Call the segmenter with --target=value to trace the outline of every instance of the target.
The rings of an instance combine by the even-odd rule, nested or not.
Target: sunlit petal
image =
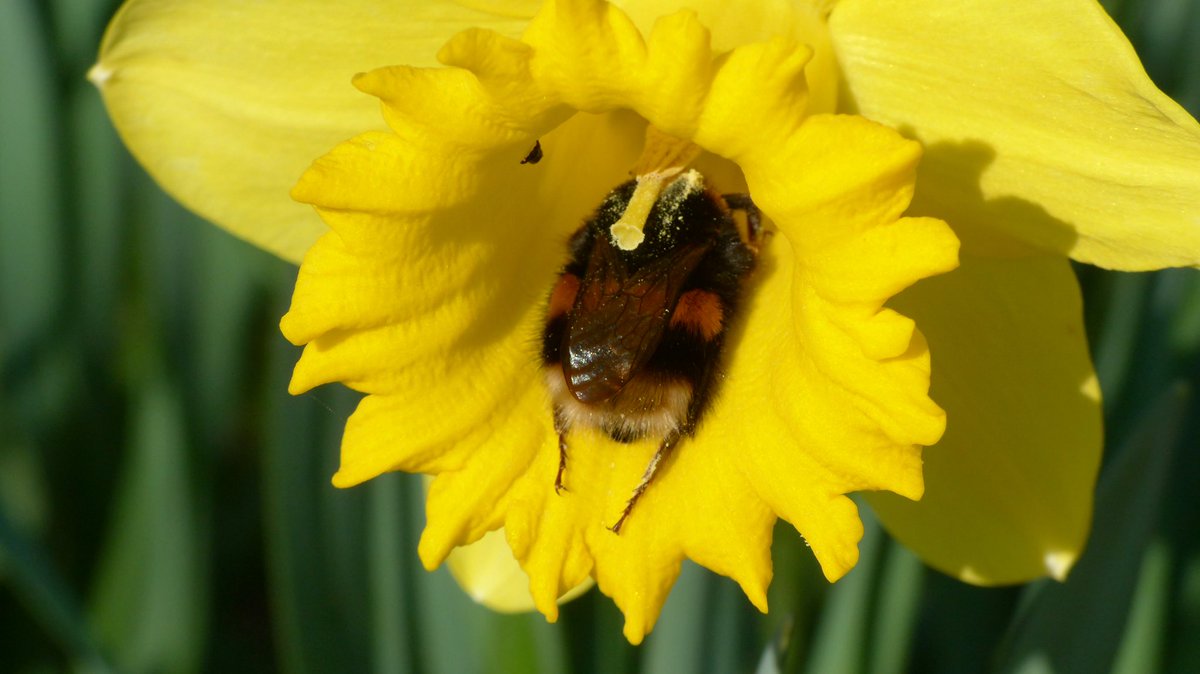
[[[844,78],[848,107],[920,140],[927,148],[919,177],[916,210],[946,219],[956,226],[968,250],[991,254],[1023,253],[1012,238],[1030,247],[1115,269],[1137,270],[1200,263],[1200,125],[1151,83],[1125,37],[1097,3],[1090,0],[1046,0],[1022,3],[988,0],[967,3],[951,0],[920,3],[842,0],[831,15],[830,26]]]
[[[942,442],[925,450],[925,497],[916,503],[886,494],[872,494],[870,501],[890,530],[931,565],[971,582],[989,584],[1019,582],[1047,575],[1062,578],[1079,555],[1089,530],[1094,482],[1100,461],[1102,437],[1099,392],[1088,354],[1078,287],[1067,260],[1053,256],[1000,260],[965,256],[959,270],[915,285],[892,303],[919,322],[933,352],[932,394],[947,411],[949,422]]]
[[[187,207],[243,238],[286,259],[297,261],[326,228],[308,207],[291,201],[287,192],[312,160],[348,137],[381,126],[377,101],[354,90],[349,81],[354,73],[394,63],[433,65],[438,47],[455,32],[470,26],[484,26],[517,35],[526,21],[499,17],[450,2],[406,0],[312,0],[243,2],[236,0],[131,0],[111,22],[90,78],[100,88],[111,116],[126,145],[164,188]]]

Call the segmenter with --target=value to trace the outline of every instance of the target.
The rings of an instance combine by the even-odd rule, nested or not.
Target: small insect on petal
[[[539,141],[535,141],[533,148],[528,153],[523,160],[519,163],[523,165],[528,164],[537,164],[543,157],[543,151]]]

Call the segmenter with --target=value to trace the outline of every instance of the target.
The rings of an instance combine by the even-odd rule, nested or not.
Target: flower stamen
[[[636,188],[622,216],[609,230],[615,244],[622,250],[635,250],[645,238],[643,230],[650,213],[665,186],[672,182],[701,152],[701,148],[689,141],[671,136],[652,126],[648,126],[642,153],[634,169]],[[700,179],[697,173],[695,180]]]

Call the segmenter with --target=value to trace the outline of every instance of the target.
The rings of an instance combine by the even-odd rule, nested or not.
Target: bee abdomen
[[[636,375],[615,395],[601,402],[593,404],[579,401],[569,388],[561,366],[546,367],[546,381],[557,412],[566,428],[581,426],[600,430],[619,442],[633,442],[646,437],[660,437],[670,432],[684,429],[693,392],[692,383],[684,379],[649,373]]]
[[[711,341],[717,338],[724,328],[724,310],[721,298],[715,293],[701,289],[693,289],[683,293],[677,303],[670,322],[671,328],[683,328],[707,341]]]

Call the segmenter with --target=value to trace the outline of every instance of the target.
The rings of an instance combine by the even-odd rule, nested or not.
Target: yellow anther
[[[610,233],[615,244],[622,250],[635,250],[645,238],[644,229],[646,222],[664,187],[673,181],[702,150],[691,142],[670,136],[649,125],[646,132],[646,138],[642,154],[634,168],[637,186],[620,219],[610,227]]]

